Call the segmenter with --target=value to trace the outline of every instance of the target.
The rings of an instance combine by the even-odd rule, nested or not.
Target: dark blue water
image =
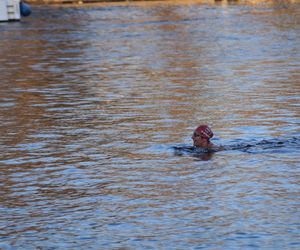
[[[271,4],[250,5],[234,4],[172,4],[150,3],[141,5],[56,7],[34,6],[32,15],[20,22],[0,23],[0,249],[299,249],[300,217],[299,191],[300,125],[300,40],[299,3],[280,2]],[[201,123],[210,125],[215,135],[212,142],[225,148],[216,152],[205,152],[193,149],[191,137],[194,129]]]

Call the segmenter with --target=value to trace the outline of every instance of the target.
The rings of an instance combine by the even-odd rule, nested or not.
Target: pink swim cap
[[[212,138],[214,134],[213,133],[210,128],[206,125],[201,125],[197,127],[195,131],[195,132],[199,134],[203,137],[207,139],[208,139]]]

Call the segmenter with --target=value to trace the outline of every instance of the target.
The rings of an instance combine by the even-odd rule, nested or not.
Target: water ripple
[[[299,249],[299,243],[299,103],[299,4],[281,2],[270,5],[256,6],[237,4],[219,5],[146,3],[142,5],[80,6],[73,7],[35,6],[32,16],[19,22],[0,24],[0,50],[0,172],[0,248],[7,249],[158,249],[253,249]],[[214,142],[229,149],[217,152],[194,152],[192,148],[191,133],[199,123],[208,123],[215,132]],[[178,153],[173,147],[181,147]]]

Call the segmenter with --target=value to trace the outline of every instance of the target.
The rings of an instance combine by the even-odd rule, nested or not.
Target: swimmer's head
[[[197,127],[194,132],[193,137],[195,137],[199,136],[203,138],[203,139],[207,139],[208,140],[213,137],[214,134],[213,133],[210,128],[206,125],[201,125]]]
[[[195,147],[208,148],[214,148],[216,147],[210,140],[213,136],[214,135],[210,128],[206,125],[199,125],[194,131],[193,136],[192,134],[193,143]]]

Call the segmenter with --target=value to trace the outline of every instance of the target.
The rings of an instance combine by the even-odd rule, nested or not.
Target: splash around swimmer
[[[211,129],[206,125],[199,125],[194,131],[192,137],[193,142],[193,146],[181,145],[172,147],[176,155],[182,155],[189,154],[194,156],[199,157],[204,160],[210,159],[213,153],[226,150],[238,150],[243,152],[252,153],[256,153],[263,152],[266,150],[271,150],[273,151],[288,147],[296,148],[300,148],[300,138],[296,137],[272,138],[272,139],[256,141],[258,140],[245,141],[247,140],[238,140],[238,143],[227,145],[216,145],[209,140],[214,137],[214,135]],[[237,142],[236,140],[232,142]]]

